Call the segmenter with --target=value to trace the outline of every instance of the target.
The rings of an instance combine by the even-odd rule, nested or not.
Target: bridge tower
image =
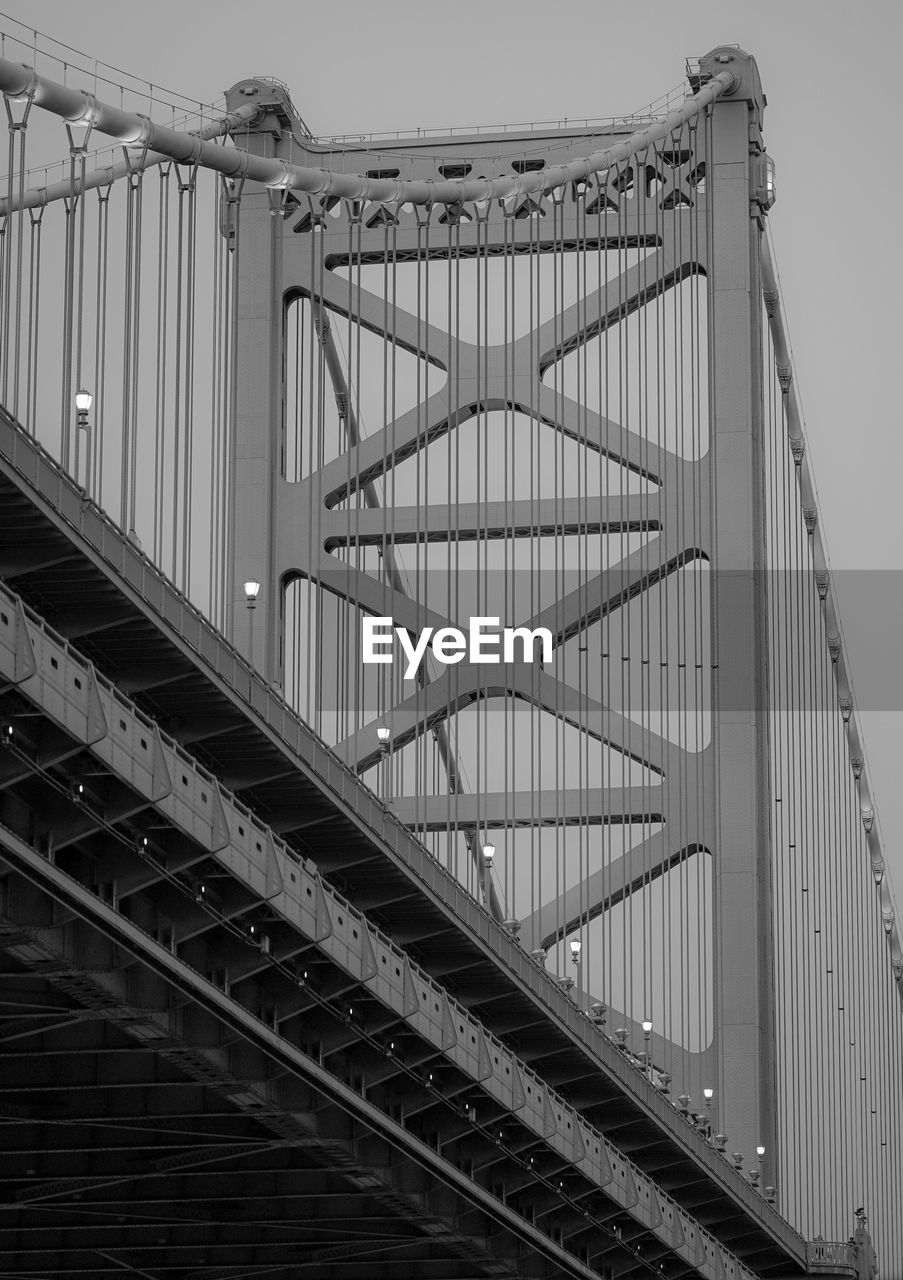
[[[585,182],[537,198],[419,208],[390,201],[341,201],[325,193],[307,198],[249,183],[239,195],[236,425],[232,457],[231,638],[427,840],[446,839],[438,854],[498,914],[520,924],[524,947],[551,955],[563,975],[571,941],[583,949],[574,996],[587,1007],[606,1003],[628,1049],[645,1044],[649,1070],[701,1108],[705,1089],[714,1089],[714,1125],[739,1151],[777,1158],[763,570],[760,237],[773,189],[762,140],[763,97],[755,60],[736,48],[714,49],[693,72],[697,90],[726,69],[732,86],[697,120]],[[529,134],[343,143],[341,147],[312,141],[281,87],[266,80],[237,84],[228,95],[229,109],[255,100],[265,110],[234,142],[254,154],[370,176],[435,179],[529,172],[535,154],[563,161],[588,152],[598,130],[573,126]],[[463,603],[473,575],[515,591],[512,621],[547,620],[568,659],[552,672],[471,666],[467,661],[412,685],[362,671],[354,634],[365,614],[390,616],[411,633],[468,612]],[[647,929],[638,942],[628,908],[647,920],[674,908],[639,904],[685,874],[705,940],[695,966],[680,978],[616,981],[611,968],[668,967],[669,959]],[[617,699],[603,661],[614,659],[614,621],[693,564],[707,566],[707,585],[677,588],[676,604],[646,604],[638,622],[619,626],[628,682]],[[532,423],[553,439],[552,453],[534,439],[533,491],[511,470],[509,494],[489,481],[469,491],[461,470],[504,470],[517,433]],[[514,585],[483,550],[461,557],[463,545],[533,545],[530,573],[558,578],[550,602],[524,606],[529,571]],[[484,758],[510,749],[522,724],[532,741],[533,776],[493,773]],[[536,723],[523,706],[559,725],[553,747],[561,765],[550,784],[540,778]],[[667,673],[665,703],[637,717],[649,664]],[[463,718],[477,707],[503,702],[500,734]],[[592,932],[620,912],[621,960]],[[687,1015],[682,1032],[675,1011],[693,982],[707,1012]],[[293,580],[310,583],[301,624],[286,601]],[[471,613],[491,614],[492,587],[473,587]],[[587,359],[617,388],[592,397]],[[689,646],[667,620],[669,608],[696,630]],[[622,539],[608,567],[586,547]],[[550,487],[543,469],[559,465],[578,479]],[[602,675],[579,676],[583,654],[602,658]],[[583,356],[583,369],[568,369],[574,354],[602,342],[602,355]],[[598,852],[593,841],[620,829],[630,834]],[[690,693],[680,682],[686,666],[704,672]],[[638,531],[656,530],[653,545],[625,542]],[[535,549],[545,536],[557,541],[550,561]],[[586,469],[618,471],[595,486]],[[433,752],[429,770],[404,755]],[[521,868],[529,863],[533,885],[526,901]],[[252,610],[244,584],[263,584]],[[653,657],[647,635],[658,626],[662,640]],[[502,846],[487,876],[485,849]],[[441,292],[445,325],[428,295]],[[507,263],[490,279],[479,264]],[[388,760],[376,730],[389,727]],[[652,318],[628,334],[629,316]],[[426,549],[444,546],[444,567]],[[483,762],[465,761],[468,741]]]
[[[14,969],[94,963],[100,936],[217,1010],[271,1061],[274,1035],[296,1071],[407,1153],[415,1142],[445,1189],[462,1183],[535,1243],[540,1203],[575,1275],[594,1257],[651,1265],[673,1254],[711,1274],[784,1274],[785,1265],[851,1276],[870,1208],[883,1263],[900,1257],[902,949],[860,733],[765,222],[775,180],[761,137],[764,100],[753,60],[726,46],[688,67],[689,91],[651,115],[458,132],[313,139],[282,85],[262,77],[235,85],[228,113],[184,134],[83,91],[0,57],[0,81],[19,167],[0,196],[2,380],[0,450],[6,687],[2,697],[4,950]],[[60,181],[29,187],[27,116],[65,120],[70,157]],[[94,132],[125,141],[125,160],[90,167]],[[44,1225],[27,1208],[33,1160],[22,1148],[22,1220],[43,1248]],[[372,620],[397,632],[374,663],[364,641]],[[36,1063],[67,1050],[69,1022],[38,1049]],[[114,1020],[144,1026],[115,984]],[[92,1007],[98,989],[78,983],[65,1000]],[[62,941],[42,937],[63,902]],[[14,1070],[26,1096],[34,1073],[24,1058]],[[861,1229],[845,1244],[853,1204]],[[311,1009],[327,1031],[308,1036]]]

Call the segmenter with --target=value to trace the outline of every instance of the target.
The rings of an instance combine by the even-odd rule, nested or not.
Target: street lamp
[[[489,904],[490,896],[490,880],[494,857],[496,850],[494,844],[486,841],[481,847],[483,862],[483,887],[484,901]]]
[[[77,412],[77,427],[87,429],[88,425],[88,414],[91,408],[93,401],[93,396],[88,390],[81,388],[75,394],[75,401]]]
[[[254,612],[261,585],[259,581],[251,579],[244,582],[243,586],[249,618],[248,645],[249,651],[248,655],[251,666],[255,666],[254,647]]]
[[[79,439],[78,431],[82,429],[85,433],[85,490],[89,487],[91,467],[90,463],[89,440],[88,432],[89,428],[88,414],[93,402],[93,397],[90,391],[81,387],[75,394],[75,402],[77,413],[76,423],[77,429],[75,451],[75,478],[78,483],[79,459]]]
[[[714,1088],[710,1086],[703,1088],[703,1093],[706,1111],[706,1136],[711,1139],[714,1129],[712,1108],[714,1093]]]
[[[580,939],[572,939],[569,944],[571,960],[574,965],[579,965],[581,957],[582,943]]]
[[[386,724],[377,724],[376,733],[383,768],[377,772],[381,775],[381,788],[382,797],[385,803],[391,798],[392,784],[392,777],[391,773],[392,763],[390,756],[391,730]]]
[[[651,1081],[652,1075],[651,1040],[652,1028],[653,1025],[651,1020],[646,1019],[642,1021],[642,1027],[644,1039],[644,1051],[646,1074]]]

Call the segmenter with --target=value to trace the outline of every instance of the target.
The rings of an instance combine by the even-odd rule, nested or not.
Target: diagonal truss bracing
[[[268,324],[283,350],[244,379],[271,378],[272,445],[240,410],[235,513],[242,574],[266,557],[268,581],[288,584],[285,639],[276,613],[268,616],[265,658],[297,706],[478,896],[488,895],[499,915],[523,920],[522,945],[550,950],[563,977],[572,940],[584,948],[577,998],[611,1005],[609,1019],[641,1041],[640,1021],[655,1017],[658,1066],[682,1078],[678,1091],[701,1095],[711,1031],[711,994],[692,1013],[676,987],[711,983],[708,865],[714,828],[714,764],[706,684],[711,467],[704,318],[708,261],[705,129],[696,125],[678,128],[632,161],[561,189],[427,216],[404,204],[285,201],[277,216],[243,198],[244,246],[273,237],[264,279],[248,264],[248,349],[265,288],[275,309]],[[363,616],[389,617],[410,636],[504,611],[503,625],[549,629],[557,652],[552,664],[427,664],[413,682],[362,667],[359,640]],[[242,512],[242,455],[272,448],[271,534],[253,559],[252,509]],[[690,893],[709,920],[662,947],[652,942],[647,890],[660,882],[673,900]],[[520,169],[521,144],[492,142],[493,162]],[[586,146],[580,137],[549,140],[553,160]],[[484,875],[482,845],[499,845],[492,874]],[[414,173],[445,159],[432,154],[411,161]],[[618,879],[627,852],[636,874]],[[490,168],[478,149],[469,168]],[[388,751],[376,731],[389,726]]]

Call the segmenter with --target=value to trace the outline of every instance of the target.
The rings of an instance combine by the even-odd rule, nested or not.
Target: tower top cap
[[[766,104],[756,60],[738,46],[722,45],[716,47],[699,59],[698,85],[706,84],[713,76],[728,71],[734,78],[734,84],[721,95],[721,101],[731,101],[746,100],[756,112],[760,127],[762,112]]]

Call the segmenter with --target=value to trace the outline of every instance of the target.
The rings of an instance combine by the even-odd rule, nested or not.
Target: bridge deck
[[[190,1213],[207,1255],[226,1266],[217,1243],[224,1201],[242,1200],[235,1231],[259,1210],[258,1236],[270,1240],[273,1214],[297,1233],[298,1205],[319,1220],[340,1205],[341,1221],[322,1250],[336,1277],[362,1273],[348,1240],[348,1221],[366,1218],[369,1234],[391,1234],[392,1277],[534,1273],[587,1275],[579,1256],[566,1254],[551,1228],[565,1230],[567,1247],[610,1259],[618,1274],[643,1273],[657,1256],[677,1264],[679,1254],[623,1195],[598,1195],[529,1131],[520,1110],[495,1103],[411,1021],[411,1012],[378,998],[314,937],[298,937],[266,907],[267,887],[252,895],[211,838],[178,843],[175,822],[98,760],[86,742],[53,727],[24,688],[5,693],[4,711],[18,727],[32,718],[41,730],[18,732],[28,769],[6,766],[1,821],[61,810],[60,788],[91,771],[90,791],[104,806],[104,823],[67,812],[71,844],[51,862],[21,830],[0,835],[10,860],[29,885],[4,938],[16,1006],[56,1006],[60,1023],[19,1056],[13,1088],[53,1077],[54,1065],[82,1046],[85,1094],[69,1095],[62,1118],[95,1124],[97,1116],[155,1111],[157,1094],[176,1099],[173,1127],[238,1135],[233,1155],[184,1153],[181,1140],[141,1166],[149,1206],[169,1196],[152,1173],[172,1158],[216,1161],[224,1190],[213,1191],[210,1174],[178,1176],[187,1196],[218,1201]],[[417,975],[432,981],[573,1108],[619,1152],[758,1275],[799,1274],[805,1265],[805,1243],[633,1068],[551,981],[286,707],[282,701],[14,423],[0,416],[0,577],[132,704],[232,796],[297,854],[298,865],[367,918],[366,928],[406,954]],[[69,1145],[56,1168],[94,1179],[111,1163],[119,1177],[134,1177],[135,1153],[105,1131]],[[76,922],[66,946],[47,934],[49,897],[65,901]],[[144,911],[173,922],[168,947],[147,941]],[[251,918],[271,940],[266,959],[237,935]],[[139,857],[133,837],[153,812],[155,857]],[[17,1222],[34,1237],[48,1217],[21,1208]],[[226,1023],[244,1049],[226,1052],[212,1029]],[[243,1193],[255,1171],[280,1200]],[[190,1015],[160,997],[161,984],[183,991]],[[312,978],[302,994],[285,976],[307,963]],[[97,869],[110,862],[110,832],[117,841],[116,874],[106,881]],[[410,1161],[410,1196],[399,1196],[399,1159]],[[52,1246],[59,1249],[73,1218],[60,1211]],[[129,1214],[110,1255],[127,1246],[136,1224]],[[120,947],[138,959],[125,987]],[[179,1266],[205,1266],[183,1241]],[[377,1047],[398,1039],[399,1048],[376,1065]],[[701,1259],[672,1274],[707,1274]],[[48,1113],[36,1091],[28,1116]],[[469,1170],[455,1186],[454,1160]],[[553,1192],[554,1179],[565,1181],[564,1201]],[[23,1153],[41,1142],[23,1133]],[[89,1208],[74,1231],[90,1229]],[[200,990],[196,971],[215,979]],[[537,1226],[523,1217],[530,1199]],[[135,999],[143,984],[154,1000]],[[103,961],[85,964],[78,949]]]

